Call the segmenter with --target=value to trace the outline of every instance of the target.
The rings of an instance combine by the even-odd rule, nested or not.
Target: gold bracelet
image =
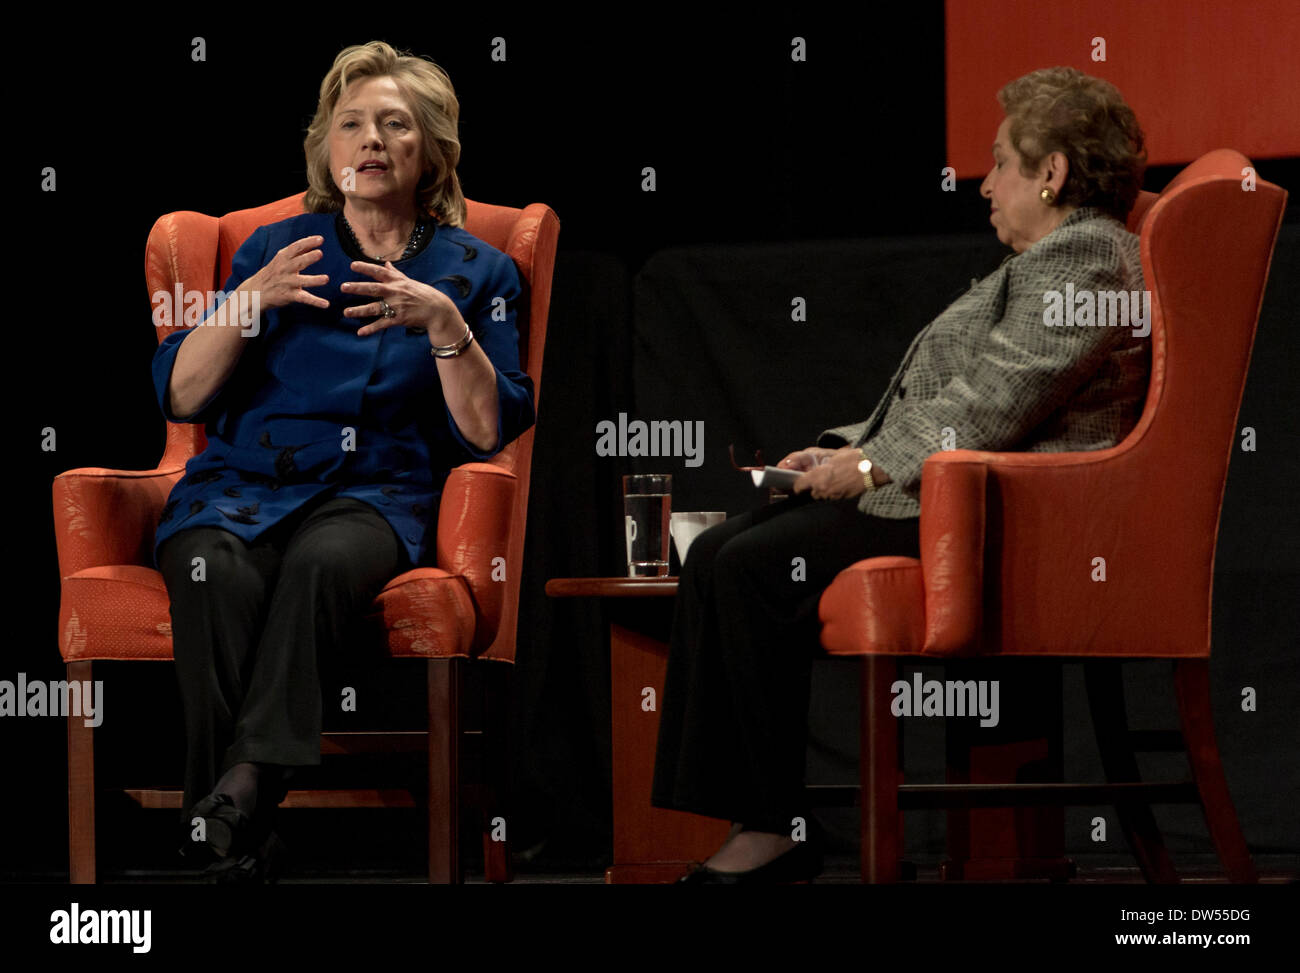
[[[467,323],[464,336],[454,344],[443,346],[433,345],[431,349],[431,355],[437,358],[452,358],[461,355],[473,340],[473,334]]]

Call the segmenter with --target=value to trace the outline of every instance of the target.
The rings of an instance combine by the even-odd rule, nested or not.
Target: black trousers
[[[388,581],[410,567],[409,558],[390,526],[373,507],[352,498],[319,499],[268,530],[250,546],[227,530],[207,527],[178,531],[159,548],[159,563],[170,597],[175,664],[184,710],[187,753],[182,823],[195,803],[209,794],[220,776],[234,764],[247,761],[292,767],[319,765],[322,718],[320,664],[336,662],[355,637],[359,618]],[[201,576],[194,559],[203,558]]]
[[[818,600],[839,571],[861,559],[883,555],[919,556],[919,519],[893,520],[862,515],[855,500],[810,501],[806,494],[729,519],[700,534],[693,543],[680,575],[660,722],[651,805],[737,821],[760,831],[789,832],[793,816],[807,817],[804,778],[812,659],[820,654]]]

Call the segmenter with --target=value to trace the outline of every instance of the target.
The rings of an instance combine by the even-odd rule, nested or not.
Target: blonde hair
[[[420,132],[424,165],[433,171],[421,178],[416,190],[417,205],[447,225],[463,227],[467,209],[456,171],[460,156],[458,133],[459,104],[447,72],[431,61],[402,52],[379,40],[349,47],[340,52],[320,86],[318,106],[304,141],[309,188],[304,199],[304,210],[315,213],[339,211],[345,200],[331,173],[328,137],[335,107],[345,91],[353,83],[374,77],[391,77],[414,112],[415,123]]]
[[[1097,207],[1124,222],[1140,190],[1146,162],[1144,136],[1135,115],[1114,84],[1067,66],[1036,70],[1003,86],[996,97],[1011,121],[1010,138],[1021,158],[1021,174],[1032,175],[1046,155],[1060,150],[1069,160],[1069,170],[1061,192],[1057,194],[1056,205]]]

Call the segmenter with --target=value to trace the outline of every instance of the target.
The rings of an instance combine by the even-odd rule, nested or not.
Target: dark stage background
[[[608,860],[610,837],[610,690],[604,617],[593,603],[548,600],[541,591],[548,577],[617,573],[621,555],[619,477],[639,463],[595,455],[596,423],[619,416],[705,422],[704,465],[642,460],[640,469],[674,473],[674,508],[743,510],[757,499],[728,465],[727,444],[763,449],[771,461],[813,441],[820,429],[866,416],[914,333],[1006,253],[991,231],[976,179],[944,193],[944,8],[919,2],[888,18],[711,26],[681,18],[622,26],[419,15],[384,21],[354,12],[295,29],[235,28],[227,17],[172,15],[166,24],[103,25],[104,44],[53,56],[49,38],[24,50],[10,146],[19,163],[22,224],[9,224],[11,289],[9,409],[22,443],[6,504],[17,520],[11,631],[0,678],[61,679],[55,639],[59,591],[49,488],[54,475],[76,467],[155,468],[165,435],[148,374],[156,342],[143,275],[144,242],[155,219],[175,209],[221,214],[294,194],[305,187],[301,142],[323,76],[341,47],[378,38],[437,60],[449,71],[462,102],[462,182],[469,198],[511,205],[548,202],[562,222],[539,412],[516,674],[513,844],[538,866],[598,868]],[[1297,678],[1297,358],[1300,159],[1256,160],[1259,175],[1293,192],[1269,285],[1239,424],[1256,427],[1259,451],[1233,454],[1216,565],[1214,687],[1221,749],[1247,839],[1257,853],[1296,854]],[[0,720],[4,789],[0,877],[61,879],[67,871],[65,727],[61,719]],[[109,714],[98,743],[102,779],[179,783],[182,765],[180,709],[170,666],[101,665]],[[301,812],[296,827],[328,865],[421,871],[424,837],[414,813]],[[856,666],[828,659],[815,669],[809,780],[853,781],[856,755]],[[109,876],[173,866],[163,812],[131,812],[101,801],[100,859]],[[1141,728],[1175,725],[1166,664],[1130,665],[1131,714]],[[1065,670],[1067,771],[1100,779],[1077,667]],[[389,724],[419,723],[420,679],[398,665],[372,676]],[[1158,808],[1174,853],[1209,851],[1203,820],[1193,809]],[[942,779],[942,729],[909,725],[908,773]],[[925,853],[942,851],[942,816],[909,815],[909,845]],[[1086,807],[1066,815],[1069,850],[1089,852]],[[1243,715],[1235,702],[1243,685],[1260,689],[1260,712]],[[826,819],[848,848],[853,820],[832,812]],[[1150,169],[1146,188],[1159,191],[1179,166]],[[790,62],[792,36],[807,37],[809,61]],[[808,322],[790,322],[791,297],[807,298]],[[57,192],[40,192],[39,169],[57,168]],[[492,37],[506,38],[507,62],[490,60]],[[191,61],[192,37],[206,38],[207,61]],[[657,191],[642,192],[642,167],[656,168]],[[38,448],[46,426],[57,430],[57,452]]]

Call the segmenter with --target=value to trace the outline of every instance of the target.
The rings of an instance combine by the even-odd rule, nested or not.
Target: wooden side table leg
[[[656,808],[650,804],[659,722],[658,710],[666,677],[668,646],[659,640],[617,624],[611,624],[611,711],[613,798],[613,863],[605,875],[608,883],[670,882],[686,872],[690,862],[709,857],[725,838],[729,828],[728,822],[687,813]],[[655,709],[645,709],[646,688],[654,690]]]

